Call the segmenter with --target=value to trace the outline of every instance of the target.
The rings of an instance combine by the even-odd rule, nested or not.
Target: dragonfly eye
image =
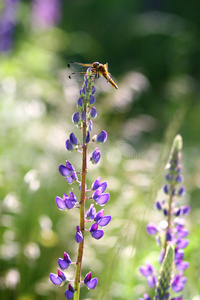
[[[94,62],[93,65],[94,68],[98,68],[100,64],[99,62]]]

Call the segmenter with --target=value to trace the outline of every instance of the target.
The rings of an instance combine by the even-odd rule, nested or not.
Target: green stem
[[[173,195],[174,185],[172,185],[170,190],[169,201],[168,217],[167,219],[168,225],[166,231],[165,241],[164,252],[164,258],[167,250],[167,233],[169,230],[171,226],[171,215],[172,207],[173,199]]]
[[[81,271],[83,255],[84,244],[84,240],[85,220],[85,190],[86,184],[87,164],[87,143],[86,145],[85,140],[87,133],[87,124],[85,119],[83,126],[83,151],[82,166],[81,183],[81,187],[80,208],[80,229],[82,233],[83,237],[82,241],[79,245],[77,258],[76,267],[75,283],[74,286],[75,291],[74,296],[74,300],[79,300],[80,292]],[[86,115],[86,106],[85,108],[85,117]]]

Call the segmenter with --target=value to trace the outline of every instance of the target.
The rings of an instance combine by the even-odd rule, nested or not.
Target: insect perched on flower
[[[91,64],[86,64],[74,62],[72,62],[68,64],[68,67],[73,71],[75,71],[69,76],[70,80],[71,78],[75,78],[77,79],[82,77],[84,77],[80,75],[85,75],[87,68],[91,68],[92,72],[92,77],[93,75],[95,79],[97,79],[101,76],[103,76],[107,81],[111,83],[111,84],[114,88],[118,89],[118,87],[117,85],[111,77],[111,75],[108,71],[108,63],[104,64],[98,63],[100,62],[95,62]]]

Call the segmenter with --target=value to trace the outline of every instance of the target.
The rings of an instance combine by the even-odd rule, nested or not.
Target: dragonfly
[[[74,62],[72,62],[68,64],[68,67],[73,71],[69,77],[70,79],[73,78],[80,78],[84,76],[88,68],[91,68],[92,70],[92,75],[93,75],[95,79],[97,79],[102,76],[109,82],[110,82],[113,87],[117,89],[118,89],[118,87],[117,85],[111,77],[111,75],[108,71],[108,63],[104,64],[98,63],[100,62],[95,62],[91,64],[87,64]]]

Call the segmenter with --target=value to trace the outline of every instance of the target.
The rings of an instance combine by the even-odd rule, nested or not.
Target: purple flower
[[[177,270],[181,272],[181,271],[185,271],[189,266],[189,262],[184,262],[181,260],[176,261],[175,263]]]
[[[90,207],[86,213],[85,218],[87,219],[94,220],[96,212],[96,210],[93,203],[92,205],[91,203]]]
[[[158,201],[156,201],[155,204],[155,209],[162,210],[162,204]]]
[[[91,187],[92,190],[97,190],[101,185],[101,193],[104,192],[107,187],[107,182],[105,182],[101,183],[101,177],[98,177],[93,183]]]
[[[95,215],[94,220],[95,221],[99,224],[99,226],[103,227],[107,225],[111,220],[111,216],[110,215],[106,216],[103,216],[104,212],[104,209],[101,210]]]
[[[183,178],[184,179],[182,175],[183,174],[178,174],[178,176],[176,178],[176,182],[179,183],[183,182]]]
[[[77,177],[76,173],[74,172],[70,175],[72,176],[66,177],[66,179],[68,183],[68,184],[72,184],[77,181],[78,178]]]
[[[90,132],[88,131],[86,136],[85,141],[86,144],[90,142]]]
[[[98,230],[98,223],[94,223],[90,228],[89,231],[91,234],[93,238],[98,239],[102,238],[104,234],[104,231],[102,230]]]
[[[158,232],[158,228],[154,223],[150,222],[147,226],[147,228],[146,229],[148,234],[150,235],[154,235]]]
[[[95,102],[95,97],[92,95],[90,95],[90,105],[93,105]]]
[[[70,264],[71,264],[71,260],[69,255],[65,252],[64,253],[64,259],[60,258],[58,259],[58,263],[59,267],[63,270],[67,269]]]
[[[57,25],[60,20],[60,13],[61,15],[60,7],[60,0],[50,0],[52,1],[46,0],[34,0],[33,4],[32,15],[32,19],[34,27],[45,29]]]
[[[83,236],[79,226],[77,226],[76,229],[75,241],[78,243],[81,243],[83,239]]]
[[[70,151],[74,150],[74,148],[71,142],[70,143],[70,139],[67,139],[65,143],[66,148],[69,152]]]
[[[189,243],[189,240],[185,239],[178,239],[177,238],[176,243],[178,249],[182,249],[186,248]]]
[[[93,164],[97,164],[100,159],[101,155],[101,152],[97,150],[99,149],[97,147],[93,152],[90,158],[90,160]]]
[[[104,131],[102,131],[97,135],[95,135],[92,139],[92,141],[94,141],[98,143],[104,143],[107,139],[107,135],[106,131],[102,130]]]
[[[85,85],[81,88],[80,93],[80,95],[83,96],[85,96],[86,92],[86,85]]]
[[[78,110],[82,110],[84,107],[83,103],[83,99],[81,96],[78,100],[77,107],[78,105]],[[80,118],[80,117],[79,116],[79,118]]]
[[[181,213],[182,215],[186,215],[190,213],[190,209],[191,210],[189,205],[185,205],[187,206],[181,207]]]
[[[58,285],[59,285],[66,281],[66,278],[64,273],[59,269],[58,270],[58,275],[54,274],[55,273],[51,273],[50,272],[49,277],[53,284]]]
[[[62,176],[65,177],[71,176],[71,175],[75,170],[71,163],[68,162],[70,161],[66,161],[66,166],[62,165],[59,166],[59,171]]]
[[[153,274],[154,268],[150,263],[146,263],[146,266],[141,266],[139,269],[143,276],[144,275],[146,277],[147,277]]]
[[[63,199],[57,196],[55,199],[57,205],[60,210],[71,209],[73,208],[77,201],[77,200],[73,192],[70,192],[70,196],[67,196],[64,192],[63,195]]]
[[[72,145],[78,145],[78,141],[75,135],[73,134],[75,133],[71,133],[70,136],[70,141]]]
[[[178,196],[182,197],[185,193],[185,188],[183,186],[179,188],[181,189],[178,190]]]
[[[66,290],[65,294],[65,298],[69,300],[71,300],[73,298],[75,290],[74,292],[74,289],[71,284],[68,284],[68,290]]]
[[[110,194],[108,193],[102,194],[98,196],[94,193],[92,197],[93,197],[93,198],[96,202],[98,205],[103,206],[108,202],[110,198]]]
[[[92,196],[93,199],[96,199],[98,197],[106,190],[107,186],[107,182],[104,182],[100,184],[100,182],[96,182],[96,186],[94,187],[96,187],[95,191]]]
[[[16,13],[18,8],[19,2],[19,0],[8,0],[2,2],[1,9],[2,9],[1,13],[0,26],[0,52],[5,52],[11,50],[12,46],[13,34],[16,22]],[[4,2],[4,6],[3,3],[3,2]]]
[[[80,117],[79,112],[75,112],[77,113],[74,113],[72,117],[72,121],[73,123],[78,124],[80,119]]]
[[[90,110],[90,118],[92,119],[96,118],[97,114],[97,112],[96,108],[92,106]]]
[[[154,288],[157,282],[155,275],[154,274],[151,276],[147,277],[147,281],[150,288]]]
[[[179,291],[183,290],[186,280],[187,281],[186,277],[180,277],[183,275],[180,273],[178,274],[173,278],[172,283],[171,285],[174,292],[181,292]]]
[[[169,188],[167,184],[166,183],[163,187],[163,190],[165,194],[169,194]]]
[[[96,286],[98,282],[97,278],[92,278],[91,275],[91,270],[90,272],[86,274],[84,281],[84,282],[89,289],[94,289]]]
[[[95,93],[95,86],[93,84],[91,92],[93,96]]]

